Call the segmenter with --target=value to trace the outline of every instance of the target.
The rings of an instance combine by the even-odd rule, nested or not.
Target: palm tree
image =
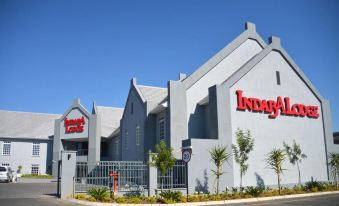
[[[273,170],[274,170],[277,175],[278,185],[279,195],[280,193],[280,188],[281,190],[280,183],[281,178],[280,177],[284,169],[282,168],[283,162],[284,164],[286,154],[284,152],[282,149],[274,149],[267,154],[267,158],[265,160],[267,167]]]
[[[304,154],[302,152],[300,145],[295,142],[295,140],[293,140],[293,144],[292,147],[287,144],[284,141],[283,143],[287,155],[291,164],[295,165],[295,164],[297,165],[298,175],[298,183],[300,187],[301,185],[301,178],[299,164],[300,163],[303,161],[301,160],[306,158],[308,157]]]
[[[218,145],[211,149],[209,152],[211,156],[211,160],[213,161],[216,166],[217,169],[215,170],[211,170],[214,174],[216,177],[217,185],[216,190],[216,194],[220,193],[219,192],[219,180],[221,175],[225,173],[222,171],[222,167],[225,162],[229,162],[228,161],[230,157],[230,153],[227,152],[227,147],[225,146],[220,146]]]
[[[339,165],[339,153],[330,153],[329,156],[329,161],[328,165],[329,164],[331,168],[331,173],[335,183],[337,189],[338,187],[338,181]]]
[[[240,167],[240,193],[242,196],[242,178],[245,174],[247,172],[249,165],[245,163],[247,161],[249,157],[249,153],[253,150],[254,145],[254,141],[251,137],[250,131],[248,129],[246,135],[240,128],[236,133],[236,139],[237,145],[232,144],[232,148],[235,160],[239,165]]]

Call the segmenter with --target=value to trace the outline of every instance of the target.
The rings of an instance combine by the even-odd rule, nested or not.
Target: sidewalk
[[[46,179],[30,178],[18,178],[17,181],[17,183],[56,183],[56,179]]]

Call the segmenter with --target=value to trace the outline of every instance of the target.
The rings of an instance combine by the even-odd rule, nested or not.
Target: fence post
[[[148,166],[148,196],[153,196],[155,195],[155,191],[157,188],[157,168],[152,166],[149,163]],[[148,162],[151,162],[152,158],[152,155],[155,155],[153,154],[149,154],[148,158]]]
[[[61,194],[60,196],[63,200],[72,196],[74,192],[74,184],[76,165],[76,151],[62,151],[61,154],[61,162],[62,160],[61,169]]]

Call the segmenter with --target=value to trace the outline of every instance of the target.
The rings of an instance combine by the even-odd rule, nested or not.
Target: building
[[[246,23],[244,31],[224,48],[190,75],[180,74],[178,80],[169,80],[166,88],[139,85],[134,77],[130,83],[130,88],[124,109],[118,108],[101,107],[94,104],[90,113],[80,104],[80,100],[75,100],[62,116],[56,117],[54,128],[53,149],[53,174],[57,171],[56,163],[60,160],[61,150],[74,150],[78,152],[77,160],[93,162],[102,160],[147,161],[149,151],[154,151],[154,146],[162,140],[174,149],[176,158],[181,159],[181,150],[188,147],[192,149],[192,157],[189,163],[189,191],[213,191],[214,180],[211,170],[215,169],[210,160],[209,150],[218,145],[227,146],[230,153],[231,145],[235,143],[235,134],[238,129],[249,130],[256,143],[248,161],[249,169],[243,179],[243,186],[262,184],[269,186],[276,186],[276,174],[267,168],[264,161],[266,154],[274,148],[282,148],[284,142],[290,144],[295,140],[309,157],[300,164],[302,183],[312,178],[322,181],[330,180],[327,156],[328,152],[339,152],[339,146],[334,144],[329,102],[322,96],[282,46],[279,37],[270,37],[268,44],[258,34],[254,24]],[[221,179],[220,188],[239,186],[240,177],[239,167],[232,158],[223,168],[226,173]],[[282,179],[282,185],[292,185],[298,182],[296,168],[287,161],[284,165],[285,169]]]
[[[147,151],[153,149],[154,145],[164,139],[175,151],[177,158],[181,158],[181,147],[191,147],[193,152],[188,171],[190,187],[189,191],[212,191],[214,180],[211,170],[215,167],[210,162],[209,150],[217,145],[225,145],[230,149],[235,142],[235,134],[238,128],[245,130],[250,130],[255,142],[255,146],[248,162],[249,166],[248,172],[243,178],[243,186],[256,185],[263,182],[267,185],[276,185],[276,177],[273,171],[267,169],[264,160],[268,152],[274,148],[283,148],[283,142],[290,144],[295,140],[301,147],[308,157],[300,166],[302,175],[302,182],[308,181],[312,178],[322,181],[326,181],[330,178],[327,163],[327,153],[334,151],[339,152],[339,147],[333,144],[331,117],[329,102],[322,97],[311,82],[283,48],[279,38],[271,37],[267,45],[256,31],[255,25],[251,23],[246,23],[244,32],[189,76],[180,73],[178,80],[168,82],[167,88],[161,88],[138,85],[136,79],[132,79],[129,93],[120,127],[120,144],[122,160],[136,160],[142,156],[146,159]],[[233,159],[224,168],[225,174],[220,183],[222,189],[228,186],[238,186],[240,181],[239,167]],[[296,168],[287,161],[284,165],[286,169],[282,178],[282,184],[291,185],[297,183]],[[209,189],[202,186],[209,185]],[[317,170],[312,169],[316,166]]]
[[[11,166],[12,169],[17,170],[19,166],[23,166],[21,172],[24,174],[50,174],[52,170],[52,150],[53,146],[54,124],[55,119],[60,117],[60,115],[54,114],[48,114],[24,112],[16,112],[0,110],[0,146],[1,150],[0,163],[5,166]]]

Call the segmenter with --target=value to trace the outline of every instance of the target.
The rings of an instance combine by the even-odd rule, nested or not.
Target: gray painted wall
[[[144,124],[146,116],[145,106],[137,92],[134,85],[132,81],[123,116],[121,120],[120,131],[121,141],[120,141],[122,152],[122,160],[144,160],[145,153],[144,150],[144,136],[145,124]],[[140,132],[140,145],[136,145],[136,128],[139,124]],[[128,133],[127,150],[126,147],[126,130]],[[133,104],[133,113],[131,112],[132,108],[132,102]]]

